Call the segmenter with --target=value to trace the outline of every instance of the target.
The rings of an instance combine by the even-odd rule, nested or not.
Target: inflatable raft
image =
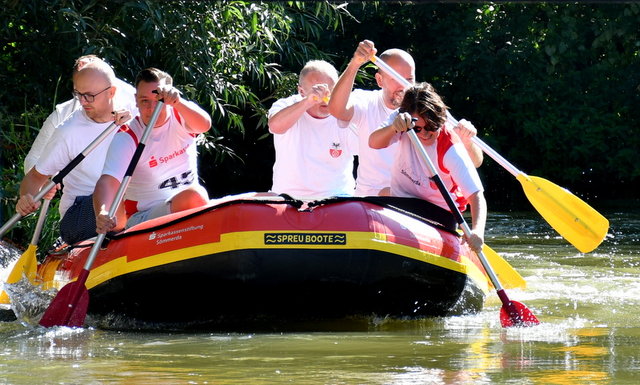
[[[149,221],[107,238],[96,258],[86,283],[89,293],[88,323],[119,320],[133,328],[145,327],[183,329],[203,328],[214,329],[277,328],[288,324],[360,317],[388,317],[409,318],[479,312],[490,287],[488,280],[477,257],[461,240],[450,213],[421,200],[408,198],[334,198],[304,203],[286,196],[250,197],[244,195],[213,201],[207,206],[178,213]],[[93,243],[92,239],[46,257],[37,270],[45,288],[60,288],[78,276]]]

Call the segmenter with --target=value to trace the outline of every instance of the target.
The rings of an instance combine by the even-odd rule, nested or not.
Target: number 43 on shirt
[[[159,189],[169,188],[174,189],[178,188],[182,185],[189,185],[193,183],[194,179],[192,172],[190,170],[183,173],[179,176],[175,176],[167,179],[159,185]]]

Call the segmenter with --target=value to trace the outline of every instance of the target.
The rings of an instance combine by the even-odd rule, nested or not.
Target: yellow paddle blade
[[[609,228],[609,221],[585,202],[567,190],[545,179],[520,173],[517,177],[521,184],[528,199],[545,220],[561,235],[581,252],[586,253],[592,251],[604,240]]]
[[[483,252],[487,260],[491,266],[499,280],[505,289],[521,288],[522,289],[526,288],[526,282],[522,277],[511,265],[492,249],[488,245],[484,244],[483,247]]]
[[[10,304],[10,299],[6,292],[3,290],[4,291],[0,292],[0,304]]]
[[[37,270],[37,260],[36,255],[37,245],[30,244],[27,249],[16,262],[6,281],[7,284],[13,284],[19,281],[25,275],[33,285],[35,281]],[[10,300],[6,292],[2,291],[0,294],[0,304],[9,304]]]

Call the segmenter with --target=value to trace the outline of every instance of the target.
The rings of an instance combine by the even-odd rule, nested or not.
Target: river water
[[[511,299],[524,303],[542,322],[538,327],[502,329],[498,315],[501,304],[494,292],[488,297],[483,311],[476,315],[405,321],[377,319],[338,325],[324,325],[334,331],[267,333],[140,333],[84,329],[27,327],[17,322],[0,322],[0,384],[269,384],[280,383],[303,384],[638,384],[640,379],[640,211],[605,213],[611,223],[609,237],[592,253],[582,254],[557,235],[536,213],[490,214],[487,230],[487,243],[514,266],[528,282],[528,289],[507,291]]]

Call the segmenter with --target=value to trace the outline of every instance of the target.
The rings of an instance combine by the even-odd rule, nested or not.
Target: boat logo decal
[[[345,233],[318,233],[314,234],[304,233],[264,233],[264,245],[271,245],[293,244],[316,245],[345,245],[346,243],[347,237]]]
[[[179,240],[183,238],[181,234],[187,232],[197,230],[203,230],[204,225],[199,225],[197,226],[190,226],[185,228],[167,231],[165,232],[153,232],[149,234],[149,240],[156,240],[156,244],[160,244],[164,243]]]

